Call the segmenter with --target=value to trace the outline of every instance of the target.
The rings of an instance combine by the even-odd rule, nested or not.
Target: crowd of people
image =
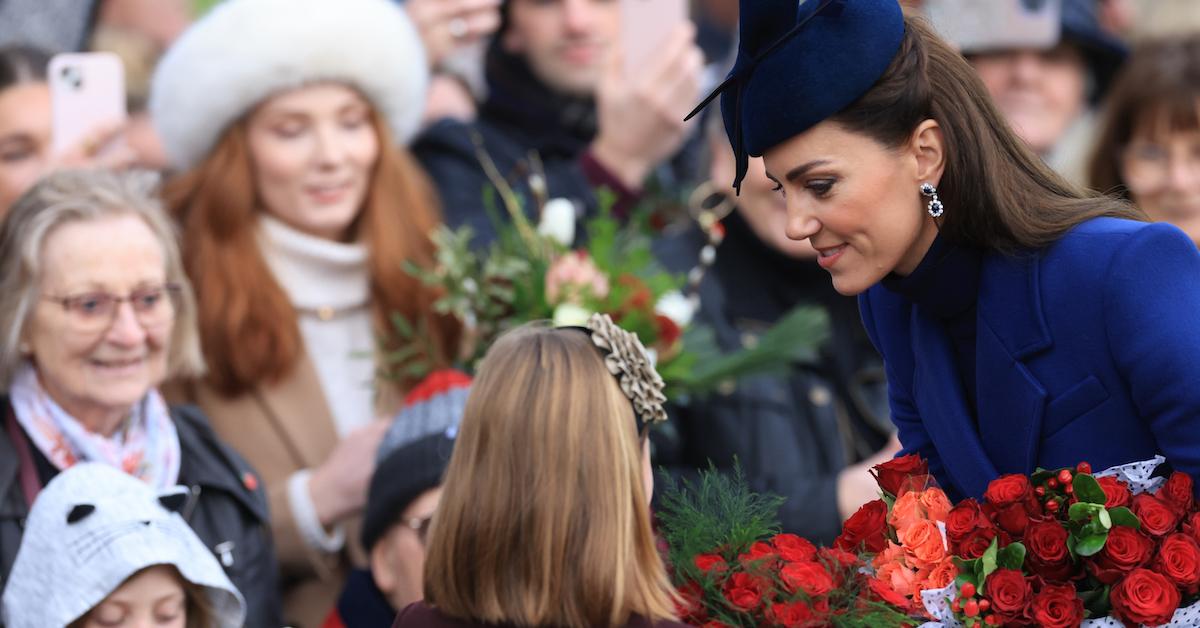
[[[0,530],[0,626],[218,626],[360,628],[395,626],[676,626],[674,596],[654,534],[654,477],[740,468],[753,490],[785,497],[780,527],[823,544],[878,490],[869,469],[901,452],[922,453],[949,494],[976,497],[992,476],[1089,460],[1098,467],[1165,454],[1179,471],[1200,472],[1192,326],[1200,294],[1200,13],[1190,0],[990,0],[947,11],[939,1],[843,0],[776,4],[736,0],[693,1],[691,22],[670,25],[656,54],[631,74],[621,58],[622,0],[0,0]],[[830,331],[813,358],[724,384],[702,401],[660,403],[630,391],[662,389],[642,346],[601,315],[568,329],[533,321],[498,340],[471,374],[460,359],[472,327],[434,306],[440,294],[407,269],[435,265],[434,229],[470,225],[480,251],[498,236],[490,199],[498,176],[523,199],[566,199],[578,219],[691,200],[657,229],[653,250],[664,268],[686,274],[712,243],[699,214],[719,217],[725,234],[699,285],[697,318],[727,354],[749,346],[799,305],[825,312]],[[88,50],[115,51],[125,65],[128,118],[101,123],[66,148],[54,142],[53,54]],[[1019,28],[971,31],[969,13],[1045,11],[1051,34],[1038,40]],[[386,354],[413,349],[436,367],[426,375],[387,375]],[[423,330],[419,349],[391,323],[399,315]],[[723,107],[684,119],[715,88]]]

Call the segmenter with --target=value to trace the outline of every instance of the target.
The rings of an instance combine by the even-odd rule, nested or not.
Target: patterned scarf
[[[33,366],[27,362],[17,374],[10,389],[10,399],[17,421],[31,441],[56,468],[64,470],[81,461],[99,462],[119,469],[144,481],[160,491],[176,485],[180,466],[180,445],[177,432],[166,403],[156,390],[152,389],[132,408],[124,427],[110,437],[91,432],[54,402],[42,387]]]

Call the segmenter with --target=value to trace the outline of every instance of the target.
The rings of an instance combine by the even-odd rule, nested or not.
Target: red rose
[[[783,626],[787,628],[799,628],[806,625],[814,620],[813,610],[801,600],[789,603],[775,603],[768,606],[767,617],[774,625]]]
[[[1082,601],[1076,594],[1075,588],[1070,585],[1052,585],[1048,584],[1036,595],[1032,602],[1030,616],[1041,628],[1077,628],[1084,619],[1084,606]]]
[[[1028,551],[1027,564],[1031,574],[1040,576],[1047,581],[1062,582],[1069,580],[1076,570],[1066,547],[1069,533],[1059,521],[1052,519],[1043,519],[1032,522],[1025,531],[1024,543]]]
[[[693,624],[702,622],[707,619],[707,613],[703,603],[704,592],[701,586],[695,582],[688,582],[678,589],[679,598],[676,604],[677,614],[682,620]]]
[[[1182,528],[1184,532],[1192,536],[1193,539],[1200,542],[1200,512],[1192,513],[1185,518]]]
[[[832,577],[821,564],[815,562],[787,563],[780,571],[780,576],[788,591],[794,593],[798,591],[803,591],[811,598],[826,595],[836,587]]]
[[[950,511],[946,517],[945,524],[946,532],[950,541],[960,541],[976,529],[990,527],[991,523],[983,513],[977,501],[973,497],[961,502]]]
[[[1181,513],[1187,513],[1191,511],[1194,505],[1194,486],[1191,477],[1184,473],[1176,471],[1171,474],[1167,481],[1156,494],[1159,499],[1174,507]]]
[[[840,536],[834,541],[834,546],[840,549],[848,551],[856,551],[863,550],[870,553],[878,553],[886,549],[887,540],[886,535],[886,528],[887,506],[882,500],[875,500],[861,506],[843,525],[843,530]]]
[[[745,553],[739,555],[738,560],[744,565],[759,562],[765,563],[769,559],[774,558],[776,554],[774,548],[766,542],[759,541],[752,544],[749,550]]]
[[[928,463],[918,455],[911,454],[898,457],[873,467],[872,473],[881,489],[895,497],[899,497],[901,493],[911,488],[924,488],[924,484],[928,481]]]
[[[859,566],[859,558],[856,554],[832,547],[824,547],[817,550],[817,556],[823,560],[830,566],[839,566],[843,568],[849,568]]]
[[[1133,497],[1131,508],[1142,524],[1142,529],[1152,536],[1160,537],[1175,531],[1182,514],[1166,502],[1150,494],[1141,494]]]
[[[1042,508],[1027,477],[1023,475],[1011,474],[993,480],[985,493],[985,502],[984,510],[995,524],[1011,535],[1018,538],[1022,537],[1031,518],[1042,516]]]
[[[1200,545],[1189,535],[1178,533],[1166,537],[1159,548],[1153,566],[1154,570],[1166,577],[1181,590],[1192,596],[1200,590]]]
[[[771,539],[772,544],[780,557],[787,562],[807,562],[815,559],[817,552],[816,547],[808,540],[793,534],[778,534]]]
[[[1107,476],[1096,479],[1105,494],[1106,499],[1105,508],[1114,508],[1129,505],[1132,495],[1127,484],[1115,477]]]
[[[1033,495],[1033,490],[1028,477],[1018,474],[1008,474],[1000,477],[990,482],[984,496],[986,501],[995,506],[1003,506],[1011,504],[1024,502],[1029,496]]]
[[[1098,580],[1105,584],[1113,584],[1123,575],[1145,564],[1151,559],[1154,547],[1153,541],[1141,532],[1132,528],[1121,526],[1114,526],[1110,531],[1106,542],[1102,550],[1090,559],[1087,565]]]
[[[694,557],[693,561],[696,567],[703,573],[724,573],[728,568],[726,561],[720,556],[716,554],[702,554]]]
[[[1021,571],[1010,569],[997,569],[986,580],[984,589],[985,597],[991,601],[991,608],[1006,621],[1022,615],[1033,596],[1032,587]]]
[[[971,533],[954,547],[951,548],[953,554],[968,561],[982,557],[998,534],[996,528],[980,528]]]
[[[1180,593],[1172,583],[1164,576],[1147,569],[1138,568],[1134,570],[1113,588],[1110,595],[1114,614],[1126,624],[1160,625],[1170,621],[1180,602]]]
[[[761,603],[763,595],[767,588],[766,583],[761,579],[746,573],[740,572],[732,575],[727,582],[724,589],[724,595],[731,605],[741,610],[748,611],[757,608]]]
[[[732,628],[728,625],[718,620],[711,620],[701,625],[701,628]]]
[[[896,608],[904,611],[908,610],[910,603],[906,597],[898,593],[893,589],[888,584],[877,578],[870,578],[867,582],[869,590],[878,600],[891,605]]]

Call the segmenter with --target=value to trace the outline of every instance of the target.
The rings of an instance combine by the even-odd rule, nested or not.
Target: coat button
[[[814,406],[821,407],[829,405],[832,400],[832,393],[827,387],[818,385],[819,386],[813,386],[809,391],[809,400]]]

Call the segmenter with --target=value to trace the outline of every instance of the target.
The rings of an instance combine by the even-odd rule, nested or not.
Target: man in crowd
[[[582,216],[599,207],[595,191],[603,186],[616,193],[615,210],[619,212],[637,199],[650,175],[668,176],[665,165],[687,139],[683,118],[697,100],[703,57],[694,43],[694,27],[687,23],[675,26],[656,55],[627,75],[620,56],[622,27],[620,3],[615,0],[508,0],[502,7],[502,23],[487,53],[485,74],[489,92],[473,124],[447,120],[433,126],[413,148],[433,178],[442,199],[446,221],[453,226],[470,224],[480,236],[479,245],[491,239],[494,232],[484,191],[496,183],[489,178],[488,167],[524,199],[526,212],[533,216],[540,200],[562,197],[572,201]]]

